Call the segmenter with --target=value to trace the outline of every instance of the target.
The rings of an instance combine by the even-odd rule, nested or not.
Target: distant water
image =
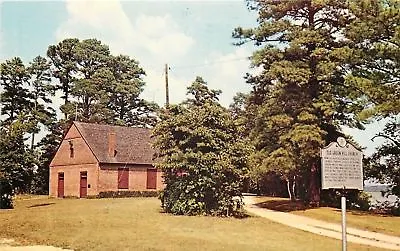
[[[371,200],[372,204],[376,204],[375,203],[388,201],[389,202],[395,202],[397,198],[398,197],[394,195],[390,195],[387,197],[382,196],[381,192],[366,192],[372,196]]]
[[[381,202],[395,202],[398,198],[398,197],[394,195],[390,195],[387,197],[382,196],[382,192],[386,190],[387,189],[387,185],[375,185],[371,186],[366,186],[364,187],[364,191],[372,196],[371,201],[372,204],[375,204]]]

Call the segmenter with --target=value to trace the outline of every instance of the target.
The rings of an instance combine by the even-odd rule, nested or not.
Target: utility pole
[[[167,109],[169,106],[169,94],[168,79],[168,64],[165,64],[165,82],[166,86],[165,84],[166,92],[166,101],[165,105]]]
[[[35,136],[35,132],[32,132],[31,145],[31,150],[35,149],[34,148]],[[34,116],[35,118],[37,111],[36,113],[37,109],[37,94],[35,97],[34,112]]]
[[[75,112],[75,121],[77,121],[77,119],[78,113],[77,115],[78,111],[78,103],[76,103]]]

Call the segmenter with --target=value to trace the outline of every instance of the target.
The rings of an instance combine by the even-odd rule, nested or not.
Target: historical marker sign
[[[333,142],[321,150],[322,163],[322,189],[328,189],[332,188],[341,189],[354,189],[363,190],[363,175],[362,162],[363,154],[353,146],[345,141],[344,138],[338,138],[338,142]]]
[[[354,189],[363,190],[363,177],[362,160],[363,156],[361,151],[357,150],[353,145],[348,144],[344,138],[338,137],[337,142],[333,142],[321,150],[322,164],[321,162],[322,178],[322,189],[328,189],[332,188],[341,189]],[[342,251],[347,251],[346,211],[346,199],[343,193],[341,200],[342,224]]]

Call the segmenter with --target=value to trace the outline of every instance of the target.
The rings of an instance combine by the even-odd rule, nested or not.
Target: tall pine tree
[[[15,57],[0,64],[0,83],[2,90],[0,98],[1,106],[1,115],[5,115],[5,118],[2,123],[10,124],[17,119],[18,115],[23,114],[27,115],[33,106],[32,97],[33,97],[28,88],[29,86],[29,74],[23,62],[19,57]]]
[[[341,68],[349,55],[348,41],[343,37],[344,28],[353,20],[348,8],[348,1],[313,1],[309,0],[295,1],[275,1],[265,0],[257,1],[254,7],[259,12],[258,27],[250,29],[236,28],[233,34],[239,45],[248,41],[253,41],[261,48],[252,56],[252,65],[262,70],[260,74],[248,76],[247,80],[253,87],[250,99],[256,107],[255,127],[250,136],[255,144],[257,152],[252,158],[257,169],[276,172],[290,183],[295,176],[301,185],[300,196],[311,203],[319,205],[319,149],[342,134],[339,125],[362,127],[354,117],[353,113],[361,107],[349,97],[355,89],[344,84],[344,78],[347,69]]]

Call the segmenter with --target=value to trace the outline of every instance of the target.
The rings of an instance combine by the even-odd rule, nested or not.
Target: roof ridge
[[[98,162],[100,162],[100,158],[96,155],[95,151],[93,150],[91,145],[88,141],[85,136],[85,132],[84,134],[83,131],[79,124],[77,124],[73,123],[73,126],[74,124],[78,132],[81,136],[83,140],[88,147],[91,152]],[[71,127],[72,129],[72,124]]]
[[[146,130],[150,130],[153,128],[149,128],[134,126],[127,126],[119,125],[103,124],[97,123],[93,122],[93,123],[77,121],[73,121],[73,123],[78,124],[96,125],[101,126],[108,127],[112,127],[129,128],[142,129]]]
[[[129,163],[127,164],[136,163],[147,163],[151,164],[153,162],[152,158],[154,153],[154,149],[152,146],[151,128],[118,126],[103,124],[80,122],[74,121],[74,123],[82,137],[94,154],[100,163]],[[114,157],[109,157],[109,134],[114,132],[116,136],[116,149],[119,153]]]

